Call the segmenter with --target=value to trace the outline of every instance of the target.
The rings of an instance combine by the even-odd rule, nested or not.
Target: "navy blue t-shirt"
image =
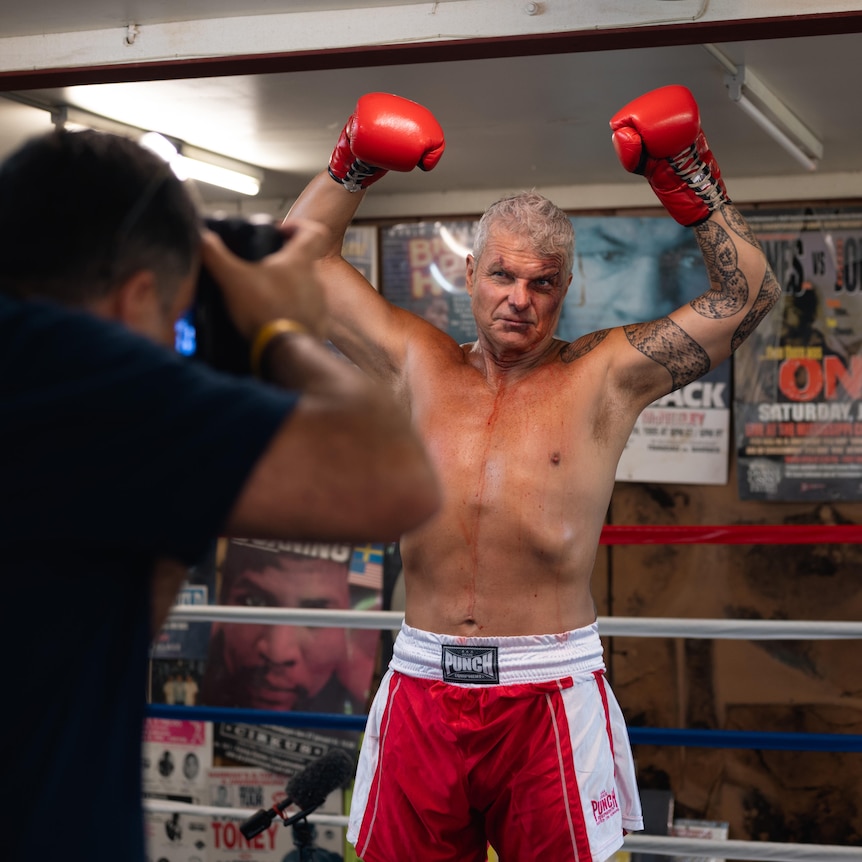
[[[140,862],[144,857],[141,793],[141,741],[150,635],[150,577],[155,559],[170,556],[191,566],[209,550],[253,465],[294,406],[297,396],[254,381],[223,376],[131,333],[122,326],[45,303],[21,302],[0,297],[0,565],[4,610],[0,633],[0,651],[7,695],[0,719],[0,803],[4,860],[86,860],[90,862]]]

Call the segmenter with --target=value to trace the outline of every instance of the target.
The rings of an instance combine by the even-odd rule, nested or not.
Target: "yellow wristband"
[[[295,320],[282,318],[270,321],[260,329],[254,339],[251,347],[250,358],[251,369],[256,376],[261,376],[261,363],[265,352],[275,338],[281,335],[290,333],[311,334],[309,329],[305,325]]]

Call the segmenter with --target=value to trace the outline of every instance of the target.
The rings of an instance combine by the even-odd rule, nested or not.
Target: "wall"
[[[858,641],[752,641],[645,638],[612,638],[608,645],[611,679],[630,726],[820,733],[862,733],[862,682]],[[806,620],[858,620],[862,614],[862,550],[854,545],[669,545],[609,547],[600,578],[606,578],[607,612],[621,616],[678,617],[725,617]],[[676,816],[730,821],[730,837],[740,839],[845,844],[862,843],[862,756],[849,754],[635,746],[641,786],[673,789]],[[823,524],[862,522],[862,503],[812,504],[739,501],[733,468],[729,485],[709,487],[617,484],[609,516],[615,524]]]

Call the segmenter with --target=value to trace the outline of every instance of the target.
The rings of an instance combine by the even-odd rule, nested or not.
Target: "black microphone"
[[[346,784],[354,773],[355,765],[353,758],[343,749],[337,748],[331,750],[291,778],[286,787],[287,797],[268,810],[261,809],[241,824],[240,831],[246,839],[251,839],[266,829],[277,815],[283,818],[285,826],[305,816],[321,805],[332,791]],[[299,813],[290,818],[285,819],[283,812],[294,803],[301,809]]]

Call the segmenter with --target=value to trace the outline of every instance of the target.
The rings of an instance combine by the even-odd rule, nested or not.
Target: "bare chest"
[[[600,389],[588,380],[552,368],[540,370],[521,380],[492,387],[471,368],[430,380],[413,396],[413,417],[447,487],[464,487],[487,498],[506,493],[528,494],[537,487],[572,486],[585,464],[607,457],[618,457],[617,447],[608,437]]]

